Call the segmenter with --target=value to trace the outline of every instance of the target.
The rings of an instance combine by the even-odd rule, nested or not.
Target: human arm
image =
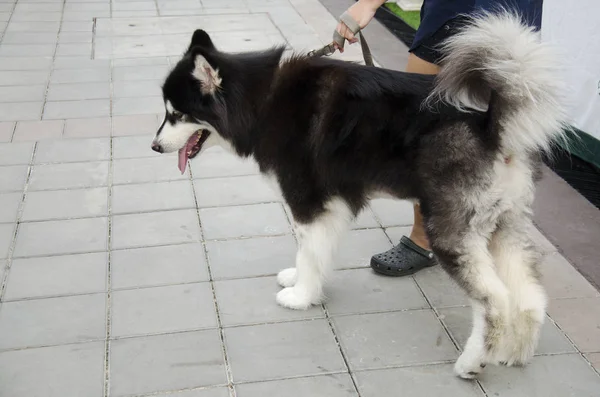
[[[354,4],[346,11],[358,24],[362,30],[373,18],[377,9],[387,1],[385,0],[360,0]],[[337,32],[351,43],[359,41],[343,22],[339,22],[336,28]],[[343,49],[336,44],[336,48],[343,52]]]

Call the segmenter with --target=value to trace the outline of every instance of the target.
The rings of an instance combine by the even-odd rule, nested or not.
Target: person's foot
[[[410,238],[403,236],[398,245],[387,251],[373,256],[370,263],[373,270],[378,273],[389,276],[405,276],[413,274],[422,269],[436,265],[433,253],[427,249],[424,248]],[[428,248],[428,240],[415,238],[419,242]],[[410,236],[413,237],[413,232]]]

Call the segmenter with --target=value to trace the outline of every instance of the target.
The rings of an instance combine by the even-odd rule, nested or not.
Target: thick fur
[[[541,44],[537,33],[521,25],[517,16],[507,14],[484,14],[469,21],[462,32],[447,41],[445,63],[438,77],[398,72],[327,59],[298,56],[282,61],[282,48],[257,53],[227,54],[217,51],[206,32],[197,31],[187,52],[169,75],[163,87],[167,113],[153,143],[168,152],[180,149],[197,128],[212,132],[204,147],[214,144],[225,146],[241,157],[253,157],[264,174],[275,180],[293,214],[299,245],[295,269],[285,269],[277,278],[284,288],[277,296],[278,304],[300,310],[323,301],[323,283],[331,266],[336,246],[350,222],[373,195],[384,194],[420,202],[432,248],[440,264],[464,289],[473,302],[474,324],[472,334],[455,368],[461,377],[475,377],[487,363],[523,364],[532,356],[545,315],[546,300],[536,269],[538,258],[528,235],[535,180],[539,172],[539,156],[561,133],[565,115],[559,103],[559,85],[549,50]]]

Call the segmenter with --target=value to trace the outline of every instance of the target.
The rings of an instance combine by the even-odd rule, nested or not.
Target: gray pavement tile
[[[111,369],[110,395],[116,397],[214,385],[223,385],[227,383],[221,341],[217,330],[201,331],[123,339],[111,342]]]
[[[155,10],[142,10],[134,11],[136,10],[117,11],[113,10],[112,13],[112,18],[116,18],[137,17],[153,17],[158,15],[157,11]]]
[[[547,293],[550,298],[569,298],[596,297],[600,296],[599,292],[559,253],[552,253],[545,256],[539,268],[542,274],[542,281]]]
[[[206,239],[219,239],[258,236],[265,236],[285,234],[290,233],[290,226],[281,204],[272,203],[270,204],[261,204],[231,207],[207,208],[200,210],[200,216],[204,233]]]
[[[55,69],[52,74],[50,80],[52,84],[74,83],[97,82],[110,82],[110,69],[103,64],[98,67],[86,69],[78,69],[76,74],[73,71],[68,69]]]
[[[219,148],[211,148],[195,158],[190,162],[193,177],[196,178],[222,177],[248,175],[258,174],[258,167],[254,161],[250,160],[244,160]]]
[[[65,11],[63,14],[63,21],[80,21],[82,22],[92,20],[95,18],[110,18],[110,12],[106,11]]]
[[[600,353],[590,353],[584,355],[590,362],[597,372],[600,374]]]
[[[0,86],[8,86],[39,85],[43,85],[47,82],[48,78],[48,71],[44,70],[21,70],[13,71],[10,70],[6,71],[0,71]]]
[[[290,310],[277,305],[275,301],[275,296],[281,289],[277,282],[275,277],[261,277],[257,278],[220,281],[215,283],[215,288],[222,324],[226,326],[288,321],[302,319],[321,318],[325,316],[321,306],[314,306],[307,310]]]
[[[102,251],[107,249],[108,223],[107,218],[86,218],[88,219],[67,220],[25,223],[20,224],[14,256],[16,257],[52,255],[59,254],[69,254]]]
[[[129,288],[209,281],[208,270],[202,244],[188,244],[131,249],[113,251],[111,257],[111,281],[113,289]]]
[[[155,136],[158,126],[158,121],[154,115],[143,114],[145,115],[125,116],[117,116],[113,117],[113,136],[143,135],[148,136]]]
[[[1,58],[0,65],[0,70],[5,71],[26,71],[37,70],[46,71],[47,76],[52,65],[52,56],[44,57],[7,57]],[[26,84],[29,86],[31,83]]]
[[[330,328],[325,320],[318,319],[307,321],[269,324],[230,328],[224,330],[226,347],[235,382],[248,381],[272,380],[280,378],[322,374],[345,371],[343,360]]]
[[[10,276],[6,288],[5,299],[9,300],[66,295],[84,294],[102,292],[106,291],[106,276],[108,260],[108,253],[91,253],[74,255],[20,259],[16,259],[12,262]]]
[[[16,86],[6,86],[0,87],[0,102],[28,102],[43,101],[46,89],[46,85],[38,84],[40,85]]]
[[[151,150],[151,143],[155,133],[155,131],[145,135],[121,136],[114,137],[112,142],[113,146],[113,159],[131,158],[152,157],[166,157],[170,155],[162,155]],[[171,154],[171,156],[176,156],[176,154]]]
[[[93,27],[93,21],[94,20],[90,19],[86,21],[63,21],[61,28],[61,32],[91,32]]]
[[[45,104],[43,119],[57,119],[97,117],[106,117],[110,115],[110,99],[90,99],[88,100],[64,101],[49,101]]]
[[[0,194],[0,223],[14,223],[17,219],[17,213],[18,209],[23,197],[23,194],[19,192],[13,193],[4,193]]]
[[[48,101],[68,101],[77,100],[100,99],[110,98],[110,83],[106,82],[96,82],[94,83],[83,83],[61,84],[51,84],[48,91],[47,98]]]
[[[110,5],[97,2],[66,2],[64,10],[65,12],[76,11],[95,11],[108,12],[110,9]]]
[[[51,2],[45,3],[34,2],[30,3],[18,3],[15,8],[14,12],[58,12],[62,11],[63,4],[59,2]]]
[[[186,174],[182,175],[177,167],[177,158],[173,156],[158,156],[150,158],[124,159],[118,159],[113,161],[113,182],[115,185],[122,184],[131,184],[151,182],[160,182],[182,180],[187,179],[189,170],[186,170]]]
[[[339,269],[367,267],[370,263],[371,257],[378,253],[386,251],[390,248],[390,243],[382,229],[363,229],[359,230],[352,230],[342,237],[337,254],[334,260],[335,264],[335,268]]]
[[[296,249],[296,241],[290,234],[285,236],[262,237],[239,240],[217,241],[210,241],[206,243],[206,247],[213,277],[217,279],[239,278],[269,275],[274,275],[283,269],[295,266]]]
[[[195,189],[198,207],[208,207],[238,205],[282,201],[282,197],[272,189],[262,176],[257,175],[221,178],[199,179],[194,180],[194,189]]]
[[[137,11],[156,10],[156,4],[154,1],[144,0],[138,0],[134,2],[118,2],[113,5],[113,11]]]
[[[431,396],[460,397],[483,397],[484,395],[475,382],[467,382],[454,375],[452,364],[435,365],[356,372],[357,385],[362,397],[377,397],[388,395]]]
[[[351,379],[348,374],[332,374],[330,375],[293,379],[280,380],[236,385],[236,395],[239,397],[262,397],[272,395],[275,390],[281,391],[279,395],[287,397],[327,396],[328,397],[357,397],[358,395],[355,390]]]
[[[56,44],[57,40],[55,36],[51,35],[41,32],[10,32],[5,35],[3,39],[3,43],[10,44]]]
[[[6,32],[39,32],[58,33],[60,26],[60,21],[11,21],[10,25],[7,27]]]
[[[72,188],[99,187],[107,185],[108,179],[109,162],[105,161],[100,162],[78,163],[46,164],[33,166],[29,186],[29,190],[67,189]]]
[[[112,214],[145,212],[178,209],[196,208],[191,184],[189,180],[183,180],[181,181],[176,181],[153,183],[134,185],[118,185],[113,187],[111,196],[112,198]]]
[[[573,397],[588,397],[597,396],[600,389],[600,378],[584,360],[577,354],[545,356],[535,357],[525,368],[511,367],[487,367],[480,380],[481,384],[489,396],[506,397],[537,397],[550,396]]]
[[[94,188],[70,190],[44,191],[31,191],[26,195],[21,221],[31,221],[50,220],[104,216],[108,216],[108,189],[104,187]]]
[[[352,370],[384,368],[384,367],[415,364],[421,364],[438,361],[455,359],[458,355],[454,346],[431,310],[412,311],[396,312],[335,317],[333,320],[338,337]]]
[[[117,66],[113,68],[113,81],[124,81],[147,80],[163,80],[166,76],[170,68],[168,65],[137,65],[133,66]]]
[[[50,121],[44,120],[46,121],[22,121],[18,122],[14,133],[13,142],[22,141],[33,141],[49,139],[61,138],[64,127],[64,120],[54,120]]]
[[[337,271],[332,275],[325,288],[325,293],[327,297],[326,306],[330,315],[353,314],[399,310],[430,308],[412,278],[394,278],[378,275],[370,269],[351,270]]]
[[[112,309],[111,314],[111,336],[118,337],[184,331],[217,327],[217,320],[211,287],[209,283],[200,283],[114,291],[111,298]]]
[[[551,300],[548,308],[548,312],[558,325],[569,337],[582,352],[596,352],[600,351],[600,298],[578,298],[576,299],[567,299]]]
[[[15,11],[12,16],[12,20],[17,21],[61,21],[61,12],[23,12]]]
[[[43,102],[31,102],[9,103],[0,103],[0,121],[34,120],[39,120],[40,118],[43,106]]]
[[[11,165],[28,164],[30,163],[34,145],[33,143],[2,143],[0,146],[0,165]]]
[[[15,228],[14,224],[0,224],[0,258],[6,258],[8,255],[9,249],[13,239]]]
[[[183,210],[114,216],[111,234],[112,249],[135,248],[140,247],[173,244],[191,242],[196,242],[200,240],[200,231],[196,211],[190,209],[188,210]]]
[[[424,269],[415,274],[414,277],[418,284],[421,288],[431,304],[435,307],[459,306],[470,305],[470,302],[467,296],[454,280],[452,280],[444,270],[438,264],[436,266]]]
[[[2,392],[5,396],[52,397],[102,397],[104,384],[104,358],[105,346],[104,342],[93,342],[81,344],[49,347],[4,352],[0,353],[0,381]]]
[[[472,316],[472,312],[470,307],[458,307],[454,308],[445,308],[439,310],[440,317],[461,348],[463,348],[471,332]],[[569,353],[577,351],[569,341],[557,327],[553,324],[551,320],[547,319],[541,329],[539,344],[536,350],[535,354],[548,354]]]
[[[41,299],[11,302],[4,302],[0,314],[0,349],[18,348],[71,343],[104,338],[106,334],[105,326],[106,322],[106,294],[94,294],[68,297]]]
[[[410,233],[412,229],[412,226],[400,226],[396,227],[393,227],[385,229],[385,232],[388,236],[394,245],[398,244],[402,236],[410,236]]]
[[[12,137],[16,123],[12,122],[0,122],[0,142],[4,143],[5,142],[10,142],[12,139]]]
[[[230,396],[228,387],[211,387],[209,388],[204,388],[195,390],[181,391],[177,391],[176,394],[170,393],[163,394],[161,393],[154,395],[153,393],[153,397],[174,397],[172,396],[181,397],[228,397]],[[113,17],[115,16],[115,12],[113,10]]]
[[[113,82],[113,96],[116,98],[141,97],[153,97],[162,95],[161,84],[164,82],[160,80],[153,80],[133,81],[121,80]]]
[[[93,34],[90,30],[90,32],[61,32],[58,37],[59,43],[91,43],[92,41]],[[88,55],[90,54],[85,54]]]
[[[92,138],[90,139],[72,139],[45,141],[38,144],[35,159],[35,163],[53,163],[76,162],[110,160],[110,138]]]
[[[380,226],[375,218],[373,213],[369,207],[367,207],[361,211],[351,226],[353,229],[372,228],[376,228],[380,227]]]
[[[92,51],[92,44],[90,39],[90,43],[83,43],[79,42],[75,43],[59,43],[56,49],[56,56],[82,56],[91,55]]]
[[[395,226],[403,226],[412,225],[414,220],[413,217],[413,206],[411,202],[392,199],[376,199],[371,201],[370,205],[376,216],[384,227]]]
[[[164,111],[164,103],[162,97],[158,96],[152,97],[121,98],[113,98],[113,115],[117,116],[124,115],[155,114]]]
[[[156,57],[134,58],[124,58],[114,59],[112,63],[114,67],[138,66],[159,65],[169,66],[169,61],[168,57],[162,57]],[[132,2],[130,3],[120,3],[124,6],[130,5],[134,6],[141,3],[137,2]],[[154,7],[154,3],[150,2],[149,5]],[[116,3],[113,7],[117,7]]]
[[[533,240],[537,247],[544,254],[557,252],[557,248],[541,233],[541,231],[534,226],[531,226],[529,229],[530,236]]]
[[[52,43],[53,44],[3,44],[0,48],[0,57],[25,57],[33,55],[36,56],[53,56],[56,45]]]
[[[110,71],[111,63],[111,59],[92,59],[88,56],[56,56],[53,66],[55,70],[62,69],[69,69],[72,71],[73,69],[84,70],[87,77],[82,80],[89,80],[90,75],[94,76],[94,72],[87,71],[91,69],[98,69]],[[66,72],[60,72],[58,76],[61,79],[65,79],[59,83],[77,83],[77,81],[72,81],[73,77],[69,77]],[[101,73],[102,78],[98,78],[98,80],[105,82],[104,73]],[[65,32],[63,23],[62,32]],[[96,80],[96,78],[91,78],[91,80]],[[84,81],[79,81],[79,83],[84,83]],[[64,34],[73,34],[68,32]],[[89,31],[91,33],[91,27]]]
[[[104,117],[100,118],[70,119],[65,122],[64,134],[62,135],[66,138],[79,138],[102,137],[110,137],[111,133],[111,121],[110,117]]]
[[[28,170],[28,166],[24,165],[16,165],[12,166],[0,166],[0,191],[4,192],[9,191],[22,191],[27,177]]]

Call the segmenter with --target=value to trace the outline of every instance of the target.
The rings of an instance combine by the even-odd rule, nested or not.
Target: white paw
[[[459,376],[464,379],[473,379],[482,371],[485,366],[485,362],[481,359],[481,355],[475,354],[470,354],[466,350],[458,359],[454,367],[455,373]]]
[[[297,269],[295,268],[288,268],[279,272],[277,276],[277,280],[279,285],[286,288],[291,287],[292,287],[296,284],[297,276]]]
[[[299,310],[305,310],[309,308],[314,304],[319,304],[318,299],[314,299],[303,289],[295,287],[287,287],[277,293],[276,298],[277,303],[282,306],[287,308]]]

